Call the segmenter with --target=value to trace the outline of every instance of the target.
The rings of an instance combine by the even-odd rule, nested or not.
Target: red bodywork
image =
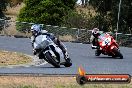
[[[98,38],[98,42],[100,47],[101,47],[102,51],[103,54],[108,55],[115,55],[113,51],[112,53],[112,51],[113,48],[117,48],[118,50],[119,47],[117,43],[116,42],[113,37],[106,33],[102,33]]]

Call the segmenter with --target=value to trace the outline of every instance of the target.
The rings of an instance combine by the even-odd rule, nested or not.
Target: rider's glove
[[[93,48],[91,49],[97,49],[97,46],[93,46],[94,45],[90,46]]]
[[[35,49],[33,49],[33,54],[36,55],[37,53]]]
[[[97,49],[100,49],[100,46],[97,46]]]

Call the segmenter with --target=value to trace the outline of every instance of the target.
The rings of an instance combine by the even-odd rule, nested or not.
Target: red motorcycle
[[[119,57],[121,59],[123,59],[123,55],[121,53],[119,49],[119,45],[118,45],[113,37],[106,33],[102,33],[102,35],[101,33],[99,37],[98,35],[98,45],[100,46],[99,49],[96,50],[95,55],[98,56],[102,53],[102,54],[110,56],[114,57],[112,58]]]

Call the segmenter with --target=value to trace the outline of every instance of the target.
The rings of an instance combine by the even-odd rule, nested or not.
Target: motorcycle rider
[[[39,24],[35,24],[31,26],[31,34],[32,32],[31,40],[32,46],[34,50],[34,45],[33,45],[35,41],[35,39],[39,34],[40,36],[41,32],[40,25]]]
[[[33,46],[34,42],[35,42],[35,38],[40,35],[45,35],[49,36],[49,37],[55,44],[59,46],[59,47],[62,51],[64,55],[65,58],[67,58],[67,54],[66,49],[63,44],[59,39],[54,36],[55,35],[51,33],[47,33],[49,32],[45,30],[42,30],[40,25],[39,24],[35,24],[31,26],[31,30],[32,34],[31,40],[33,49],[33,53],[35,56],[37,52],[36,51]]]
[[[99,56],[101,53],[100,47],[98,41],[98,37],[100,34],[100,32],[98,28],[93,28],[91,38],[90,39],[92,43],[92,47],[91,45],[92,49],[97,49],[95,54],[97,55],[95,56]]]

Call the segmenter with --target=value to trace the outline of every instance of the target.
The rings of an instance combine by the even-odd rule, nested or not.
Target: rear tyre
[[[55,67],[58,68],[60,68],[60,64],[56,61],[54,59],[48,51],[46,54],[45,52],[45,58],[49,60],[47,61]]]
[[[65,67],[69,67],[72,66],[72,62],[70,58],[67,58],[65,64],[64,65]]]
[[[123,59],[123,56],[118,49],[114,48],[113,51],[113,52],[116,54],[111,57],[120,57],[118,58]]]

